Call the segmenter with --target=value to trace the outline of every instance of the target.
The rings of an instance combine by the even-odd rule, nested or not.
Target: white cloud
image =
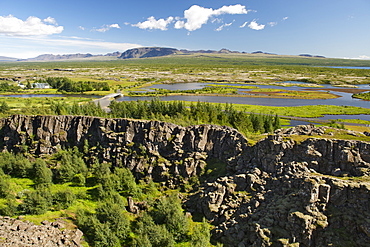
[[[254,20],[247,26],[250,28],[254,30],[261,30],[265,28],[265,25],[261,24],[259,24]]]
[[[282,20],[284,21],[288,19],[290,17],[284,17]]]
[[[226,23],[217,28],[216,31],[222,31],[224,27],[226,27],[231,26],[234,22],[234,21],[230,23]]]
[[[246,14],[250,11],[246,10],[246,7],[239,4],[235,4],[237,5],[224,6],[216,10],[214,10],[214,15],[231,14]]]
[[[235,4],[237,5],[224,6],[218,9],[206,8],[196,5],[191,6],[190,8],[184,11],[184,17],[173,17],[171,16],[166,19],[157,19],[153,16],[149,17],[146,21],[137,23],[131,25],[142,29],[154,29],[167,30],[169,25],[174,22],[174,29],[181,29],[183,28],[189,31],[193,31],[199,29],[210,20],[211,17],[215,17],[220,15],[229,14],[246,14],[251,10],[247,10],[246,7],[239,4]],[[215,22],[221,22],[221,20],[217,18],[212,21]]]
[[[49,17],[43,20],[39,18],[32,16],[29,17],[24,21],[13,16],[9,15],[10,16],[0,16],[0,33],[9,36],[39,36],[57,34],[63,32],[63,26],[57,26],[55,19]]]
[[[167,30],[167,26],[174,21],[174,17],[171,16],[166,19],[160,19],[156,20],[155,17],[151,16],[146,21],[131,25],[142,29],[154,29]]]
[[[85,27],[81,26],[77,27],[81,30],[85,30]]]
[[[176,22],[174,26],[175,29],[179,29],[184,28],[185,24],[185,22],[180,20]]]
[[[279,23],[275,22],[270,22],[266,24],[270,25],[269,26],[273,27],[277,25]]]
[[[222,21],[223,20],[219,18],[215,18],[210,22],[213,23],[221,23]]]
[[[244,28],[248,23],[249,22],[244,22],[240,27],[240,28]]]
[[[115,28],[120,29],[120,26],[117,24],[113,24],[109,25],[103,25],[101,28],[97,29],[96,28],[92,29],[92,31],[103,32],[109,31],[110,29]]]
[[[213,14],[213,9],[209,8],[204,8],[197,5],[193,5],[188,9],[184,11],[184,18],[188,20],[184,23],[183,28],[187,29],[189,31],[193,31],[197,29],[201,28],[202,25],[207,23],[209,19]]]
[[[47,17],[47,18],[43,20],[44,22],[56,25],[58,25],[55,19],[51,17]]]
[[[226,14],[246,14],[249,12],[246,7],[239,4],[236,5],[224,6],[218,9],[214,10],[211,8],[206,8],[196,5],[191,6],[190,8],[184,11],[184,17],[186,20],[186,22],[180,20],[175,23],[175,28],[184,28],[189,31],[193,31],[201,28],[205,24],[206,24],[211,17]]]
[[[112,24],[111,23],[110,28],[116,28],[120,29],[120,26],[117,24]]]

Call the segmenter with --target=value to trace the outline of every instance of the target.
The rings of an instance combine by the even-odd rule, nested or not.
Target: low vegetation
[[[109,164],[96,162],[89,166],[84,158],[84,153],[75,148],[66,150],[61,150],[53,156],[35,159],[28,153],[14,155],[6,152],[0,154],[0,214],[9,216],[24,215],[25,219],[34,220],[40,215],[66,216],[72,220],[69,224],[75,224],[84,232],[85,240],[93,246],[109,247],[114,246],[175,246],[210,246],[210,225],[205,221],[196,222],[183,211],[179,197],[181,191],[159,191],[160,186],[152,182],[136,181],[128,168],[118,167],[113,167]],[[131,213],[126,210],[128,196],[137,201],[145,200],[146,212],[136,215]]]
[[[248,91],[243,91],[243,93],[249,94],[253,95],[257,97],[264,97],[281,98],[285,98],[304,99],[331,99],[340,97],[329,92],[316,91],[300,90],[285,90],[268,88],[264,88],[262,89],[255,89]]]
[[[132,92],[132,91],[127,94],[130,96],[159,96],[180,95],[217,95],[232,94],[236,94],[238,89],[226,87],[205,87],[201,89],[185,90],[176,90],[160,89],[156,89],[155,88],[153,92]]]
[[[370,101],[370,92],[365,92],[367,93],[363,93],[353,94],[352,97],[355,98],[365,100],[366,100]]]

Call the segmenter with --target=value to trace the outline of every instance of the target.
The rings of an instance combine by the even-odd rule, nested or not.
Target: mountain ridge
[[[172,55],[182,55],[203,53],[210,54],[258,54],[279,55],[277,54],[260,51],[251,52],[239,51],[232,51],[228,49],[224,48],[218,50],[194,50],[180,49],[164,47],[139,47],[137,48],[129,49],[123,52],[118,51],[105,54],[78,53],[70,54],[42,54],[33,58],[21,59],[3,56],[0,56],[0,61],[4,62],[13,61],[27,62],[40,61],[53,61],[74,60],[101,59],[99,58],[110,59],[108,58],[117,59],[133,59],[141,58],[158,57]],[[317,58],[315,57],[325,58],[324,56],[320,56],[307,54],[301,54],[296,56],[306,57],[310,57]]]
[[[16,61],[19,59],[17,58],[9,57],[5,56],[0,56],[0,61]]]

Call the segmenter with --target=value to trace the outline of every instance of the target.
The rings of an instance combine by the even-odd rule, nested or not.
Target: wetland
[[[54,99],[61,98],[66,105],[84,104],[94,98],[103,96],[121,90],[124,96],[116,101],[124,101],[150,100],[155,97],[165,101],[204,102],[224,104],[229,103],[234,104],[241,110],[252,112],[264,112],[294,117],[313,117],[318,118],[324,116],[323,112],[317,113],[318,108],[330,108],[327,114],[343,114],[350,118],[368,121],[370,102],[360,97],[370,91],[370,62],[344,59],[303,58],[290,56],[274,56],[246,54],[197,54],[184,56],[175,56],[141,59],[131,59],[122,61],[56,62],[0,63],[1,78],[3,82],[19,82],[25,84],[50,78],[66,78],[77,83],[84,83],[104,84],[109,86],[109,91],[85,91],[81,94],[54,89],[38,89],[20,90],[16,93],[0,92],[0,101],[5,100],[10,106],[10,112],[1,114],[17,113],[26,109],[19,107],[21,101],[28,100],[28,106],[34,109],[50,104]],[[330,119],[348,119],[329,115]],[[19,97],[18,103],[9,99],[13,97]],[[348,111],[348,107],[355,107],[355,111]],[[26,99],[35,97],[43,100]],[[361,95],[355,99],[353,95]],[[305,109],[303,115],[300,109]]]

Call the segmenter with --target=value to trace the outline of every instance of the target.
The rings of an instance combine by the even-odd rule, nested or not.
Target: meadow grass
[[[287,107],[289,106],[265,106],[259,105],[237,104],[233,104],[233,107],[237,110],[247,112],[259,113],[283,116],[299,117],[308,118],[313,118],[322,117],[325,115],[351,115],[366,114],[370,114],[370,109],[366,108],[357,107],[351,106],[345,106],[323,105],[295,106]],[[197,102],[184,102],[188,106]],[[224,105],[227,103],[209,103],[212,104],[219,104]]]
[[[10,77],[13,75],[28,75],[33,78],[36,74],[39,76],[63,76],[72,77],[76,79],[91,80],[99,79],[110,80],[115,79],[109,83],[115,86],[117,80],[130,78],[131,79],[146,77],[164,78],[170,80],[174,80],[179,75],[184,75],[201,80],[209,79],[209,73],[213,76],[219,75],[223,80],[238,82],[246,80],[256,82],[277,82],[289,80],[295,80],[320,84],[324,83],[347,84],[370,83],[370,71],[363,69],[349,69],[331,68],[326,66],[370,66],[370,61],[361,60],[319,58],[309,58],[294,56],[282,56],[250,54],[194,54],[192,55],[178,55],[162,57],[139,59],[116,60],[112,61],[79,61],[47,62],[14,62],[0,63],[0,70],[4,76]],[[55,68],[65,69],[69,69],[74,71],[55,71]],[[247,76],[242,79],[238,78],[243,74]]]

